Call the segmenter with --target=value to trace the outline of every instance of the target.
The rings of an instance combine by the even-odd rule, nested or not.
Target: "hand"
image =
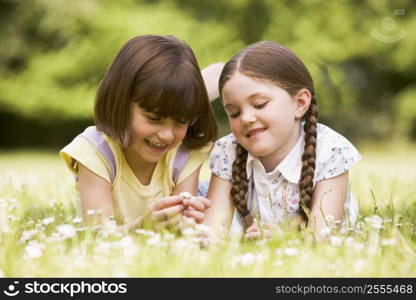
[[[178,195],[173,196],[161,198],[157,200],[149,206],[149,209],[145,219],[145,222],[149,223],[150,221],[152,227],[157,230],[165,228],[173,229],[178,228],[182,218],[182,213],[185,208],[182,202],[182,198]]]
[[[204,197],[198,196],[193,196],[195,197],[187,198],[183,199],[183,204],[185,208],[182,213],[185,217],[191,218],[198,224],[202,223],[205,219],[206,213],[205,215],[205,210],[211,206],[211,201],[208,199]]]
[[[201,71],[207,91],[209,100],[212,101],[218,98],[219,98],[218,84],[220,75],[224,66],[224,63],[220,62],[219,63],[215,63],[208,66]]]
[[[269,240],[272,236],[274,232],[275,227],[267,223],[261,223],[257,226],[257,222],[254,222],[246,231],[244,236],[246,239],[253,240],[264,238]]]

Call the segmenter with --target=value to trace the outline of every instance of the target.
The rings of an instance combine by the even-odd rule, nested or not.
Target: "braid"
[[[253,219],[248,210],[246,196],[248,188],[248,182],[246,169],[247,157],[247,151],[239,144],[237,144],[236,151],[236,158],[233,163],[232,170],[232,181],[233,185],[231,191],[231,196],[234,204],[238,212],[244,219],[246,228],[252,225]]]
[[[305,115],[305,123],[304,127],[305,137],[305,146],[304,151],[302,157],[302,165],[301,176],[299,186],[301,202],[304,205],[301,205],[301,214],[304,219],[307,220],[309,211],[311,206],[313,193],[313,179],[315,170],[316,150],[317,128],[318,111],[316,97],[313,92],[310,106],[308,110]]]

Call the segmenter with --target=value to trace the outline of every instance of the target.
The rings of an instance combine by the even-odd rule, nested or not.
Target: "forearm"
[[[227,237],[229,232],[231,221],[230,222],[231,217],[230,216],[229,217],[227,212],[219,212],[216,210],[217,212],[209,211],[208,209],[206,218],[203,223],[203,224],[208,227],[211,235],[215,238],[219,239],[223,239]]]
[[[338,226],[342,221],[344,217],[344,205],[346,200],[348,189],[348,173],[345,173],[333,178],[318,182],[315,187],[313,201],[310,218],[308,221],[308,227],[314,230],[317,236],[321,236],[326,234],[322,229]]]

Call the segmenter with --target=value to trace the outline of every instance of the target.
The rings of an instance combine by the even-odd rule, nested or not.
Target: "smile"
[[[163,152],[170,146],[167,144],[162,144],[156,143],[146,139],[144,139],[144,141],[151,149],[152,150],[156,152]]]
[[[253,129],[249,131],[246,135],[246,137],[251,138],[252,138],[260,134],[266,130],[266,128],[256,128],[258,129]]]

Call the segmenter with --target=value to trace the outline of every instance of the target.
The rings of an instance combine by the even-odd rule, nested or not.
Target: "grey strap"
[[[90,126],[85,129],[84,132],[78,135],[88,140],[92,144],[93,144],[100,153],[104,158],[108,165],[110,170],[110,180],[112,184],[115,180],[116,172],[116,166],[115,157],[108,143],[101,132],[97,131],[95,126]]]
[[[172,178],[174,183],[176,184],[179,177],[180,173],[183,169],[190,155],[190,151],[187,150],[183,144],[182,144],[177,151],[173,164],[173,169]]]

